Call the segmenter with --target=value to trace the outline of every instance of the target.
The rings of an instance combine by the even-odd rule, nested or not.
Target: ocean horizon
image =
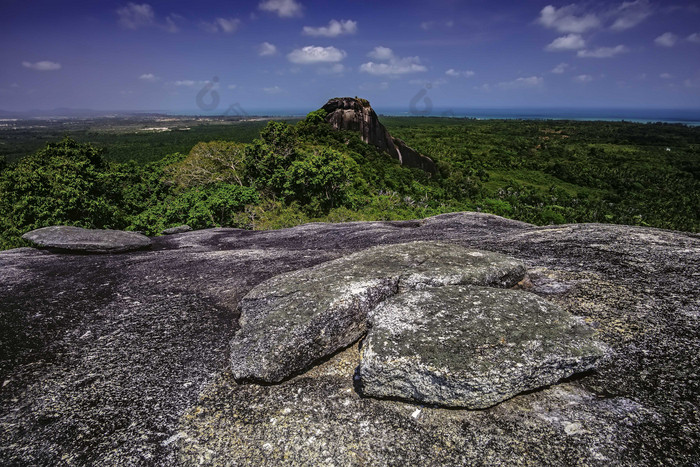
[[[421,110],[417,109],[384,107],[377,113],[381,116],[429,117],[469,118],[476,119],[561,120],[594,121],[624,121],[638,123],[674,123],[692,126],[700,126],[700,109],[653,109],[631,108],[463,108],[437,107]],[[205,112],[194,110],[163,112],[170,115],[207,116],[242,116],[301,117],[316,109],[312,108],[293,108],[277,109],[271,108],[247,109],[237,105],[235,110]]]

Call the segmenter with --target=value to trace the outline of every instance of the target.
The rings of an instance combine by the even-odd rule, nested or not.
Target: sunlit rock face
[[[392,137],[385,127],[380,123],[377,115],[370,105],[368,101],[364,99],[346,97],[331,99],[321,108],[327,112],[326,120],[337,130],[346,130],[360,133],[363,141],[376,147],[398,160],[404,166],[418,168],[430,173],[436,173],[436,166],[430,158],[419,153],[405,144],[402,140]]]
[[[383,301],[403,291],[458,284],[472,284],[502,286],[513,286],[525,276],[525,267],[521,262],[497,253],[479,251],[439,242],[411,242],[406,244],[377,246],[315,267],[282,274],[260,284],[248,293],[241,302],[239,322],[241,329],[231,342],[231,370],[236,379],[275,383],[307,369],[314,363],[354,343],[366,333],[368,314]]]
[[[74,254],[30,247],[0,252],[0,465],[696,465],[698,460],[700,369],[700,237],[696,234],[641,227],[593,224],[536,226],[483,213],[450,213],[421,220],[385,222],[314,223],[281,230],[206,229],[151,238],[152,248],[117,254]],[[553,350],[517,347],[529,337],[553,344],[563,334],[568,342],[590,342],[576,330],[584,330],[611,350],[596,362],[596,369],[478,410],[438,406],[402,396],[367,397],[358,369],[370,350],[389,357],[392,347],[380,350],[377,331],[398,314],[367,315],[368,333],[361,346],[352,345],[277,384],[239,383],[233,375],[231,343],[247,325],[240,306],[253,289],[277,277],[339,266],[363,254],[378,267],[395,247],[402,251],[391,264],[405,264],[412,275],[401,274],[396,293],[381,303],[410,310],[406,325],[429,326],[432,319],[455,331],[450,347],[475,330],[458,321],[504,315],[472,292],[486,286],[489,295],[529,296],[538,311],[541,299],[575,317],[576,321],[560,320],[559,332],[545,322],[521,318],[496,323],[490,318],[474,338],[484,339],[459,361],[446,361],[454,374],[483,352],[514,358],[543,355]],[[441,348],[429,346],[431,335],[416,333],[416,345],[400,352],[416,352],[424,362],[439,356]],[[502,275],[487,273],[495,280],[469,279],[463,273],[478,266],[477,260],[506,266]],[[449,314],[450,324],[422,304],[445,302],[461,297]],[[524,269],[475,255],[473,249],[509,257],[521,264]],[[559,315],[553,310],[534,314],[537,320]],[[517,333],[518,322],[527,327],[524,334]],[[516,318],[528,311],[516,306]],[[470,268],[453,267],[471,262]]]

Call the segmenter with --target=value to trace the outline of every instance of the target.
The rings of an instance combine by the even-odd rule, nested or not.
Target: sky
[[[204,114],[250,114],[263,110],[314,110],[336,95],[369,98],[375,110],[392,109],[420,110],[426,105],[447,108],[559,108],[566,107],[700,109],[700,2],[683,0],[582,1],[482,0],[381,1],[377,0],[315,1],[310,0],[190,1],[1,0],[0,5],[0,109],[12,111],[65,108],[125,111],[197,112]]]

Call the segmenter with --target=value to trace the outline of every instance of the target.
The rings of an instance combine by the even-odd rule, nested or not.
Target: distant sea
[[[436,107],[429,110],[417,110],[412,112],[407,108],[380,108],[380,114],[390,116],[420,116],[489,119],[553,120],[606,121],[625,121],[639,123],[678,123],[693,126],[700,126],[700,109],[639,109],[587,108],[456,108]],[[316,109],[308,109],[296,108],[294,109],[244,109],[247,115],[284,117],[303,116]],[[195,115],[217,115],[216,112],[207,113],[191,111],[178,114]]]

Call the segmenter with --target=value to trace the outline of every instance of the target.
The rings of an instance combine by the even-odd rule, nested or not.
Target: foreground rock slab
[[[87,253],[119,253],[150,248],[151,240],[147,237],[139,233],[114,230],[94,230],[68,226],[52,226],[34,230],[23,235],[22,238],[40,248]]]
[[[605,354],[605,347],[593,338],[593,330],[569,313],[533,294],[521,291],[469,286],[452,286],[408,292],[395,296],[382,303],[369,314],[370,330],[363,343],[359,375],[365,395],[384,398],[396,398],[438,405],[476,409],[487,408],[521,393],[555,383],[576,373],[593,369],[596,361]]]
[[[0,252],[0,465],[270,465],[611,466],[697,465],[700,454],[700,275],[700,235],[649,228],[604,224],[539,227],[482,213],[453,213],[415,221],[312,224],[274,231],[251,231],[216,228],[153,238],[153,249],[121,255],[59,255],[31,247]],[[522,394],[484,410],[464,410],[360,396],[353,375],[361,360],[355,345],[299,376],[276,385],[238,384],[230,373],[230,341],[238,332],[239,303],[248,292],[271,277],[319,265],[378,245],[403,244],[415,241],[438,241],[459,247],[501,252],[528,264],[529,290],[584,320],[614,352],[597,362],[597,370],[551,387]]]
[[[437,242],[414,242],[405,244],[374,247],[315,267],[277,276],[257,286],[244,297],[240,305],[240,331],[231,342],[231,361],[233,374],[236,379],[261,381],[269,383],[279,382],[358,340],[366,331],[367,314],[382,301],[404,290],[459,284],[492,285],[506,287],[514,285],[525,276],[525,268],[521,262],[498,253],[484,252]]]

